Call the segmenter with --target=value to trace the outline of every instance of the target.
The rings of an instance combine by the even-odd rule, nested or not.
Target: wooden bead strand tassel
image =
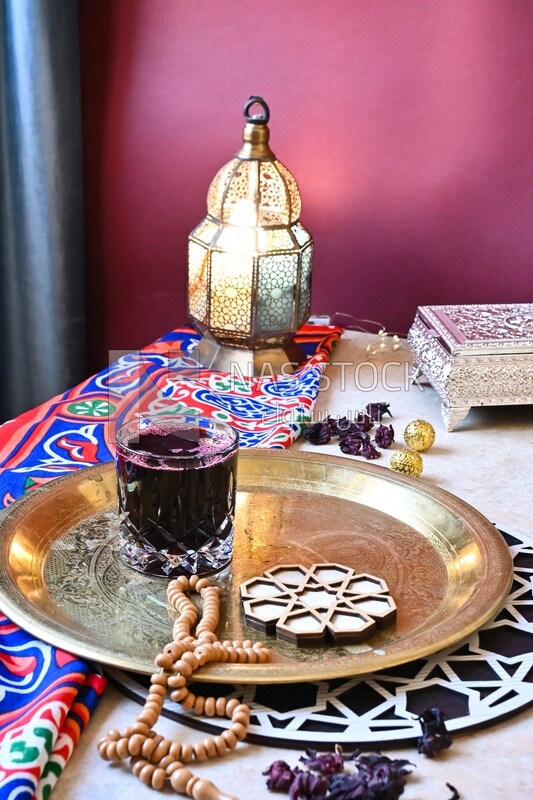
[[[129,757],[131,770],[145,785],[161,791],[168,784],[176,791],[198,800],[237,800],[223,793],[210,781],[198,778],[185,765],[194,761],[201,762],[224,755],[236,747],[237,743],[245,738],[249,727],[250,708],[236,699],[197,696],[186,687],[196,670],[206,664],[214,662],[233,663],[263,663],[271,661],[273,652],[261,642],[241,641],[219,641],[215,632],[219,621],[221,588],[213,585],[205,578],[180,576],[169,583],[166,598],[179,614],[173,626],[173,639],[154,660],[158,670],[152,675],[150,688],[144,706],[133,725],[125,728],[123,732],[112,730],[98,743],[98,752],[103,759],[117,762]],[[193,745],[170,740],[156,733],[153,729],[160,716],[167,691],[173,701],[179,702],[184,710],[191,710],[196,715],[226,717],[231,720],[231,726],[219,735],[205,738]],[[196,606],[187,594],[190,590],[198,592],[202,600],[203,613],[194,636],[191,631],[199,615]]]

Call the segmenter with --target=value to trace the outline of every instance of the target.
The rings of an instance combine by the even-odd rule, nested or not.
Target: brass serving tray
[[[302,649],[290,644],[267,639],[275,651],[272,664],[220,664],[205,666],[194,678],[208,682],[271,683],[326,679],[367,673],[417,659],[451,645],[472,633],[495,614],[509,591],[512,575],[512,559],[503,538],[485,517],[455,496],[384,468],[346,458],[311,453],[253,449],[240,451],[235,549],[232,566],[215,578],[225,589],[219,633],[221,639],[260,638],[244,625],[239,596],[239,584],[276,564],[337,562],[386,579],[398,607],[397,622],[360,645]],[[171,638],[173,611],[165,601],[166,579],[147,577],[124,566],[116,552],[116,492],[114,463],[83,469],[32,492],[0,515],[0,608],[19,625],[46,641],[85,658],[132,671],[152,673],[154,657]]]

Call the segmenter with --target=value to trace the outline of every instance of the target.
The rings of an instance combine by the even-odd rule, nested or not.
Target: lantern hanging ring
[[[258,96],[250,96],[244,107],[244,115],[247,122],[257,124],[268,124],[270,117],[270,111],[268,105],[262,97]],[[254,105],[258,105],[262,108],[263,116],[249,114],[250,110]]]

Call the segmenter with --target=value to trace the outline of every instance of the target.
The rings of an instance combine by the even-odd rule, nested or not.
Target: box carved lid
[[[494,353],[533,353],[533,304],[517,304],[458,305],[422,306],[418,308],[418,315],[428,328],[431,334],[438,338],[446,347],[452,355],[488,355]]]

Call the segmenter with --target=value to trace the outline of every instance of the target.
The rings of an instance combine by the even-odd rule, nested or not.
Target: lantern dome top
[[[243,145],[234,158],[220,169],[209,187],[207,202],[209,215],[224,224],[249,227],[289,225],[299,220],[301,209],[301,199],[295,178],[287,168],[276,158],[269,145],[270,132],[267,124],[270,117],[268,105],[261,97],[251,96],[245,104],[244,113],[246,123],[243,133]],[[258,104],[262,110],[262,115],[251,115],[250,110]]]

